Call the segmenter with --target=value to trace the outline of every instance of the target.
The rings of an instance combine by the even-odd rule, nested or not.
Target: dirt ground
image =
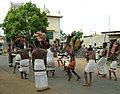
[[[29,80],[22,79],[16,75],[12,74],[8,72],[7,72],[1,68],[0,69],[0,94],[59,94],[63,93],[61,94],[66,94],[65,91],[62,91],[58,89],[52,88],[50,86],[50,89],[42,91],[37,91],[35,87],[34,82],[32,82]]]
[[[9,74],[9,73],[1,69],[0,70],[0,94],[60,94],[61,92],[57,90],[51,89],[50,89],[43,91],[39,91],[35,90],[34,83],[31,82],[27,80],[24,80],[20,78],[13,74]]]

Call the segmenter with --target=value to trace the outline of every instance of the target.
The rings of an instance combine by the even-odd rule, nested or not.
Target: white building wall
[[[59,18],[49,17],[48,16],[49,27],[47,27],[47,30],[52,30],[59,31],[60,30],[59,23]]]
[[[86,47],[89,47],[89,45],[92,45],[93,47],[94,43],[96,43],[98,47],[102,46],[103,42],[109,42],[109,37],[106,35],[107,36],[103,35],[93,35],[93,36],[80,39],[84,41],[83,44],[85,44]],[[106,38],[105,39],[105,37],[106,37]]]
[[[47,27],[47,30],[53,30],[53,40],[57,39],[56,38],[60,39],[60,18],[54,17],[48,17],[49,27]]]

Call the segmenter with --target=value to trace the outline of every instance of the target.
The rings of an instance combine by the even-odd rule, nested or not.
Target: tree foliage
[[[30,2],[28,2],[28,3],[20,5],[21,6],[16,7],[12,7],[8,12],[4,20],[4,21],[1,26],[2,26],[2,30],[3,28],[5,35],[8,37],[6,38],[12,39],[10,38],[14,39],[16,36],[20,37],[25,35],[29,35],[30,37],[33,36],[34,33],[38,31],[46,32],[46,28],[47,28],[49,23],[48,22],[47,16],[45,12],[44,11],[42,12],[39,7],[38,9],[35,4],[33,4]]]

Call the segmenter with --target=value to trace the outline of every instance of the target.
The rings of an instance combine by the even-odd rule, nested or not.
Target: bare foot
[[[82,78],[80,77],[79,76],[76,80],[78,81],[78,80]]]
[[[88,83],[89,86],[92,86],[92,83]]]
[[[87,84],[82,85],[88,87],[90,85]]]
[[[70,81],[71,77],[70,78],[69,76],[68,81]]]

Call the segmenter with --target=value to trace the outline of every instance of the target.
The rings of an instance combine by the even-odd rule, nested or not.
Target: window
[[[47,31],[46,34],[49,39],[53,39],[53,32],[51,32]]]

